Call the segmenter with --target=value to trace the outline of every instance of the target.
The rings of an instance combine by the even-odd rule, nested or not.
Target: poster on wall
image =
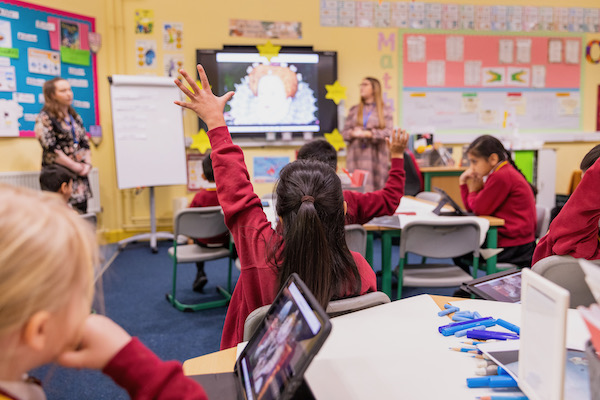
[[[143,68],[155,68],[156,64],[157,45],[155,40],[136,40],[136,62],[138,67]]]
[[[40,6],[20,1],[2,1],[2,13],[0,23],[0,99],[3,115],[0,124],[0,136],[13,136],[34,137],[34,126],[37,115],[43,106],[44,100],[42,89],[45,82],[54,77],[61,76],[71,83],[74,98],[73,107],[83,120],[86,130],[98,125],[98,110],[96,76],[96,56],[90,53],[88,34],[95,31],[95,19],[70,12]]]
[[[274,183],[278,179],[281,169],[290,162],[289,157],[254,157],[253,162],[253,179],[255,183]]]
[[[164,22],[163,25],[163,49],[169,51],[179,51],[183,50],[183,23],[177,22]]]
[[[302,39],[302,22],[278,21],[247,20],[245,19],[230,19],[229,24],[229,36],[236,37],[261,38],[268,39]]]
[[[154,27],[154,11],[146,9],[135,9],[134,19],[135,33],[140,34],[149,34],[153,33]]]

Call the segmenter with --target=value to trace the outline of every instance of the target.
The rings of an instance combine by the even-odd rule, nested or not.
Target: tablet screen
[[[521,270],[512,274],[503,276],[475,284],[471,287],[477,292],[481,297],[498,301],[517,303],[520,303],[521,293]]]

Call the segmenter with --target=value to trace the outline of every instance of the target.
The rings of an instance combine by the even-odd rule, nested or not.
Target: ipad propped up
[[[262,399],[313,399],[310,389],[303,381],[304,372],[325,341],[331,330],[331,324],[327,315],[298,275],[294,273],[288,279],[276,297],[259,327],[237,359],[233,373],[198,375],[190,377],[202,384],[209,398],[228,400],[235,399],[257,400]]]
[[[528,269],[523,269],[521,294],[522,316],[520,339],[518,381],[520,389],[527,395],[530,400],[562,400],[564,395],[565,368],[566,356],[566,333],[567,313],[570,295],[568,291],[534,272]]]
[[[441,195],[441,199],[436,207],[432,212],[437,215],[444,216],[469,216],[474,214],[466,211],[461,208],[445,191],[437,187],[433,189]],[[447,204],[453,207],[454,211],[442,211],[442,208]]]

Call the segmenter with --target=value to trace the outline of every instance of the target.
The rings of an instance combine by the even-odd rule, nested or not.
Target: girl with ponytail
[[[498,228],[498,247],[505,249],[497,257],[497,261],[515,264],[520,267],[530,267],[535,245],[536,216],[535,195],[535,188],[529,184],[521,172],[515,165],[509,153],[497,138],[487,135],[483,135],[474,140],[467,149],[467,155],[471,166],[460,177],[461,196],[465,207],[477,215],[488,215],[504,219],[505,225]],[[468,266],[460,265],[468,271]]]
[[[192,89],[191,91],[178,80],[174,82],[190,100],[174,102],[183,107],[193,110],[208,126],[212,150],[211,155],[218,197],[225,216],[225,221],[234,239],[241,264],[241,272],[231,299],[225,321],[221,343],[221,349],[231,348],[243,340],[243,330],[246,317],[255,309],[271,303],[283,283],[292,272],[297,272],[325,309],[331,299],[354,296],[377,290],[374,271],[360,254],[349,251],[345,241],[344,221],[346,208],[339,178],[333,168],[326,164],[310,160],[303,160],[292,162],[282,169],[276,189],[277,202],[276,211],[279,217],[279,223],[276,230],[272,228],[263,211],[260,199],[254,192],[240,147],[233,144],[223,117],[223,110],[226,103],[233,95],[232,91],[220,97],[214,96],[203,68],[197,65],[202,90],[184,70],[179,71]]]

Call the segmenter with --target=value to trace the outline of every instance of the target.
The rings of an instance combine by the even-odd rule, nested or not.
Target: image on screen
[[[260,340],[247,346],[254,346],[246,350],[246,356],[241,360],[242,372],[242,379],[248,399],[278,399],[287,383],[303,369],[308,361],[307,356],[316,339],[322,325],[318,318],[304,298],[296,285],[293,283],[283,290],[283,294],[275,304],[275,310],[264,323],[259,334]]]
[[[505,276],[490,280],[474,285],[474,287],[487,294],[492,298],[499,301],[519,303],[521,299],[521,272],[507,276]]]
[[[231,132],[267,131],[310,131],[315,132],[319,130],[319,124],[317,103],[319,54],[282,54],[276,58],[280,62],[260,63],[260,56],[256,53],[217,53],[216,57],[219,73],[218,82],[219,92],[235,91],[235,95],[228,103],[225,109],[225,120]]]

